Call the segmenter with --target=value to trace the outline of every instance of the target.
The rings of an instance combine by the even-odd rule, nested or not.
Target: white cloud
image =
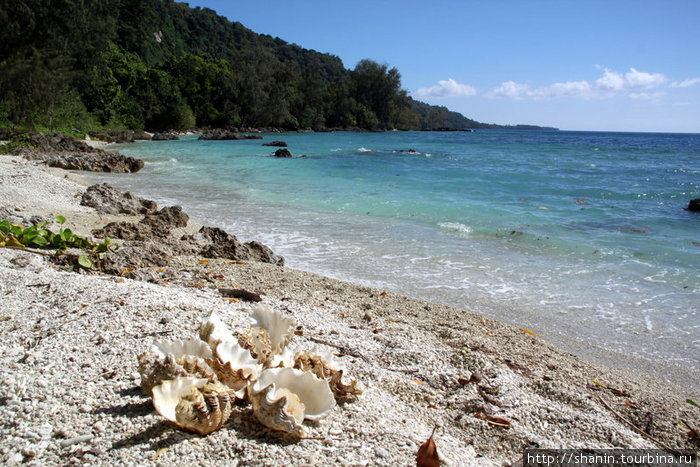
[[[533,92],[533,96],[544,98],[578,97],[588,98],[593,96],[592,87],[587,81],[568,81],[570,82],[559,83],[555,83],[544,88],[541,88]]]
[[[679,83],[675,82],[671,84],[671,87],[676,88],[684,88],[693,86],[700,83],[700,78],[693,78],[691,79],[687,79]]]
[[[522,99],[528,96],[530,87],[526,84],[520,84],[513,81],[506,81],[508,82],[503,82],[500,86],[494,89],[485,96],[495,98],[501,97],[505,97],[517,99]]]
[[[460,83],[451,78],[447,80],[440,80],[437,85],[425,88],[421,88],[416,91],[416,95],[421,98],[465,97],[477,95],[477,90],[473,87],[469,85]]]
[[[620,74],[605,68],[604,73],[601,77],[596,80],[596,87],[603,90],[608,91],[619,91],[625,88],[625,78]]]
[[[647,92],[653,89],[663,87],[669,80],[663,73],[651,73],[640,71],[634,68],[624,74],[603,67],[603,74],[592,84],[586,80],[559,82],[537,88],[532,88],[525,84],[519,84],[513,81],[505,81],[498,87],[487,93],[486,97],[498,98],[503,97],[517,99],[529,98],[534,99],[579,98],[585,99],[611,97],[622,95],[634,99],[646,99],[657,100],[664,96],[666,92]],[[700,83],[700,78],[696,78],[677,83],[671,83],[670,87],[686,87]]]
[[[660,86],[669,80],[661,73],[654,73],[640,72],[634,68],[630,68],[630,71],[625,74],[625,79],[628,87],[633,88],[643,88],[648,89]]]
[[[640,100],[645,100],[658,101],[667,94],[662,91],[661,92],[649,93],[644,92],[638,93],[629,93],[628,95],[631,99]]]

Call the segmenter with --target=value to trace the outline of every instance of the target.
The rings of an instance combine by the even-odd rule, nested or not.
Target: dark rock
[[[16,155],[22,155],[25,159],[42,161],[51,167],[56,167],[71,170],[80,170],[96,172],[133,173],[143,168],[145,162],[134,158],[92,147],[84,142],[62,134],[57,133],[53,135],[45,135],[37,134],[24,137],[19,142],[26,143],[32,147],[19,146],[11,152]]]
[[[232,130],[222,129],[215,129],[206,131],[200,135],[199,140],[234,140],[257,139],[262,139],[262,136],[257,134],[241,134],[236,131]]]
[[[134,140],[150,140],[152,139],[152,135],[144,131],[135,131],[133,136]]]
[[[145,241],[150,239],[155,236],[153,230],[150,226],[139,223],[137,224],[129,222],[113,222],[109,223],[101,229],[92,230],[93,235],[98,238],[106,238],[139,241]]]
[[[261,144],[264,146],[279,147],[286,147],[288,146],[286,142],[277,140],[270,142]]]
[[[293,157],[289,150],[282,148],[284,149],[279,149],[275,151],[274,156],[280,158],[289,158]]]
[[[694,212],[700,212],[700,198],[696,198],[689,201],[689,203],[686,209],[689,211]]]
[[[89,132],[90,137],[103,141],[110,143],[133,143],[135,140],[135,135],[134,131],[130,130],[105,130],[107,131]]]
[[[183,212],[181,206],[168,206],[170,207],[165,207],[155,213],[147,214],[140,223],[150,226],[156,232],[160,231],[170,233],[173,228],[182,227],[186,227],[189,220],[189,216]]]
[[[157,204],[153,201],[142,198],[134,195],[129,192],[123,193],[118,190],[107,183],[91,185],[83,195],[81,201],[81,205],[95,208],[99,213],[108,214],[122,214],[131,215],[148,214],[157,211]]]
[[[104,151],[100,153],[80,153],[76,154],[66,153],[61,153],[45,154],[36,158],[26,157],[35,160],[42,160],[46,162],[48,166],[60,168],[68,170],[80,170],[94,172],[117,173],[134,173],[139,171],[144,165],[143,161],[135,158],[121,155],[121,154]]]
[[[258,242],[241,243],[236,237],[227,233],[220,228],[202,227],[199,232],[208,244],[203,247],[200,251],[201,255],[208,258],[223,258],[235,260],[251,260],[275,264],[280,266],[284,265],[284,258],[276,254],[268,247]]]
[[[175,140],[179,140],[179,136],[176,135],[171,133],[154,133],[151,139],[154,141],[162,141]]]

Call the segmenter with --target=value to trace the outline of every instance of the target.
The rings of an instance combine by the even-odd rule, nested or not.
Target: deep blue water
[[[258,239],[286,257],[289,266],[462,307],[480,300],[495,302],[494,317],[551,337],[560,345],[570,339],[637,356],[700,368],[700,216],[684,210],[691,198],[700,198],[700,135],[513,131],[480,131],[472,133],[391,132],[387,133],[296,133],[265,135],[265,140],[225,141],[198,141],[194,136],[171,142],[143,142],[113,147],[123,153],[146,159],[147,165],[138,175],[105,175],[102,179],[160,202],[180,204],[200,222],[223,227],[245,240]],[[268,156],[276,149],[262,146],[261,142],[284,139],[295,157],[287,160]]]

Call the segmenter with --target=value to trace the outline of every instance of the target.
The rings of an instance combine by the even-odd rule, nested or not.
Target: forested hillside
[[[452,128],[480,128],[485,126],[454,112],[415,101],[401,89],[401,78],[397,69],[365,59],[350,70],[345,69],[339,57],[301,48],[277,38],[258,34],[207,9],[194,8],[171,0],[0,0],[0,116],[0,127],[38,129],[76,128],[81,131],[102,127],[153,131],[182,130],[194,127],[274,127],[286,129],[313,128],[413,129]]]

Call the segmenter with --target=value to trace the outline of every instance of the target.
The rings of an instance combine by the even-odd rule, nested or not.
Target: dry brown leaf
[[[411,381],[413,382],[420,385],[425,385],[426,383],[422,381],[415,379]]]
[[[227,261],[228,264],[246,264],[246,262],[245,261],[241,261],[233,260],[231,261]]]
[[[167,448],[162,448],[157,451],[154,455],[153,459],[154,461],[156,460],[163,454],[169,450],[169,448],[165,447]]]
[[[525,333],[529,334],[533,336],[538,337],[538,334],[537,334],[530,330],[522,328],[519,328],[519,330]]]
[[[389,294],[385,291],[382,291],[380,294],[380,296],[386,296]]]
[[[295,330],[294,333],[294,335],[301,336],[304,334],[303,330]]]
[[[512,426],[511,422],[503,418],[489,415],[482,412],[474,414],[475,417],[483,420],[490,424],[501,427],[506,428],[511,428]]]
[[[204,259],[200,260],[199,259],[199,264],[207,264],[211,261]]]
[[[227,300],[231,303],[235,303],[240,302],[240,299],[234,298],[228,298]]]
[[[419,448],[416,459],[417,467],[440,467],[440,461],[434,440],[433,441],[433,436],[436,430],[437,426],[436,426],[428,439]]]
[[[130,268],[123,270],[120,274],[124,276],[130,274],[135,269],[131,268]]]

